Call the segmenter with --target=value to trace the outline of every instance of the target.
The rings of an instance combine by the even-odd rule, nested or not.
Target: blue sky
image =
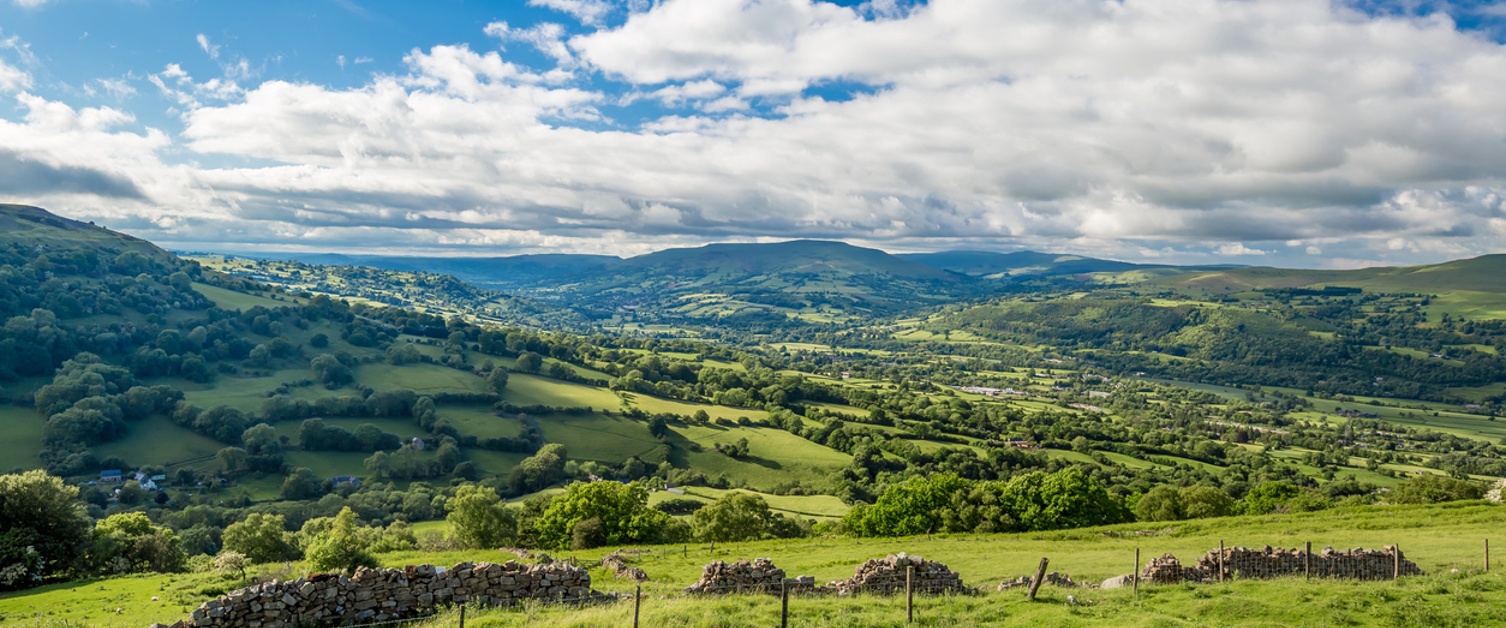
[[[954,248],[1065,251],[1136,260],[1330,266],[1425,262],[1499,251],[1506,235],[1506,89],[1506,8],[1491,2],[1131,0],[872,0],[538,0],[503,2],[0,0],[0,185],[8,198],[103,223],[173,247],[232,251],[329,250],[452,255],[606,251],[624,254],[708,242],[820,237],[904,251]]]

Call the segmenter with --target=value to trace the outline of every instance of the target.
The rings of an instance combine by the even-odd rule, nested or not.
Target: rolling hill
[[[1319,270],[1254,267],[1193,271],[1183,275],[1163,278],[1157,281],[1162,285],[1186,288],[1200,288],[1236,291],[1293,288],[1320,288],[1326,286],[1356,287],[1375,291],[1433,293],[1440,291],[1455,290],[1491,293],[1506,293],[1506,254],[1493,254],[1435,264],[1398,267],[1381,267],[1347,270]]]
[[[962,250],[931,253],[901,254],[897,257],[934,267],[971,276],[997,278],[1038,275],[1062,275],[1125,271],[1148,268],[1169,268],[1161,265],[1147,265],[1071,255],[1025,251],[1002,253],[983,251]]]
[[[506,291],[533,288],[548,288],[559,284],[563,278],[585,275],[603,269],[622,260],[618,257],[602,255],[552,254],[535,254],[500,257],[433,257],[328,254],[291,254],[279,257],[245,255],[257,259],[287,259],[304,263],[328,266],[364,266],[391,271],[410,272],[418,271],[451,275],[463,281],[487,288]]]
[[[147,241],[87,223],[58,216],[38,207],[14,204],[0,204],[0,245],[27,248],[34,254],[60,253],[70,255],[92,251],[97,255],[115,256],[131,251],[160,262],[173,262],[177,259],[170,253]]]
[[[693,317],[716,317],[759,310],[782,313],[840,312],[887,312],[979,294],[977,283],[964,276],[894,256],[882,251],[835,242],[803,240],[771,244],[714,244],[696,248],[671,249],[631,258],[589,275],[577,275],[567,290],[577,296],[591,295],[597,305],[620,309],[655,308],[669,309]]]

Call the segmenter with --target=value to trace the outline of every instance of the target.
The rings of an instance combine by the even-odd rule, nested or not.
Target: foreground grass
[[[716,626],[775,625],[778,600],[756,596],[685,600],[678,591],[698,579],[702,566],[711,560],[769,557],[790,575],[810,575],[822,582],[851,576],[857,563],[901,550],[947,563],[968,585],[983,588],[982,596],[918,599],[917,624],[926,625],[1038,624],[1043,625],[1118,624],[1127,626],[1240,625],[1334,625],[1448,626],[1497,624],[1506,603],[1506,576],[1481,573],[1483,541],[1506,525],[1506,507],[1470,502],[1417,507],[1364,507],[1312,513],[1229,518],[1009,535],[960,535],[890,539],[823,538],[732,544],[645,547],[632,561],[652,578],[644,587],[643,625],[657,626]],[[1222,540],[1230,545],[1299,547],[1308,540],[1317,548],[1379,547],[1396,543],[1430,575],[1392,583],[1244,581],[1205,587],[1143,587],[1137,599],[1122,591],[1043,589],[1042,601],[1026,605],[1021,591],[994,592],[998,582],[1032,573],[1042,556],[1051,558],[1050,568],[1087,583],[1131,572],[1137,547],[1142,561],[1169,552],[1190,563]],[[56,585],[0,595],[0,625],[41,626],[48,620],[82,621],[91,626],[141,626],[183,618],[196,605],[240,584],[237,578],[205,573],[122,577]],[[792,599],[793,626],[897,625],[903,621],[902,599]],[[631,603],[585,608],[535,608],[483,611],[470,609],[466,625],[630,626]],[[387,566],[509,560],[515,556],[495,550],[426,553],[408,552],[380,556]],[[631,593],[635,586],[596,567],[590,570],[596,590]],[[303,565],[262,565],[261,576],[288,578],[306,574]],[[615,548],[554,554],[587,566]],[[1066,603],[1068,594],[1078,597],[1078,607]],[[441,618],[430,626],[454,626]]]
[[[1033,604],[1020,589],[969,596],[916,597],[914,612],[916,626],[979,626],[983,625],[1160,627],[1165,626],[1408,626],[1429,627],[1493,625],[1501,621],[1502,603],[1506,601],[1506,575],[1467,574],[1409,578],[1396,583],[1306,582],[1299,578],[1197,586],[1187,585],[1143,587],[1137,595],[1127,590],[1097,591],[1044,587]],[[711,599],[649,597],[642,601],[640,622],[657,628],[759,626],[779,625],[780,602],[775,596],[733,596]],[[906,613],[904,597],[859,596],[851,598],[795,597],[790,600],[790,626],[904,626]],[[632,625],[633,602],[626,601],[584,608],[535,605],[518,609],[468,610],[466,627],[534,626],[611,627]],[[420,625],[435,628],[456,626],[457,613],[451,612]]]

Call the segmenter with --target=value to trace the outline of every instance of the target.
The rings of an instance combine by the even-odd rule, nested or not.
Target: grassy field
[[[738,408],[686,402],[633,393],[624,393],[623,397],[633,406],[650,413],[668,413],[684,416],[692,416],[698,411],[705,411],[712,418],[735,420],[741,417],[760,417],[766,414],[762,409]]]
[[[288,451],[284,455],[287,464],[291,467],[307,467],[322,479],[344,475],[366,476],[367,472],[363,465],[364,460],[373,454],[363,452],[299,451]]]
[[[799,482],[806,487],[821,488],[830,487],[832,474],[851,463],[850,456],[806,440],[780,429],[709,426],[676,426],[672,428],[681,445],[672,452],[676,466],[692,468],[711,477],[724,475],[733,482],[746,482],[750,487],[767,489],[784,482]],[[744,438],[748,440],[749,454],[740,460],[715,451],[716,443],[731,445]],[[690,441],[698,445],[701,451],[691,451]]]
[[[498,417],[487,405],[469,405],[445,404],[439,408],[439,416],[451,422],[460,432],[484,438],[516,437],[522,430],[518,419]]]
[[[768,557],[788,573],[810,575],[822,582],[849,577],[862,560],[901,551],[944,562],[981,593],[971,597],[915,597],[917,625],[1015,625],[1196,626],[1233,624],[1263,626],[1476,626],[1497,624],[1506,601],[1506,575],[1480,573],[1483,540],[1506,525],[1506,508],[1470,502],[1420,507],[1367,507],[1312,513],[1229,518],[1010,535],[961,535],[891,539],[824,538],[732,544],[647,547],[633,562],[649,574],[640,618],[649,626],[747,626],[777,624],[779,603],[776,597],[687,598],[679,594],[710,560]],[[1143,560],[1169,552],[1188,563],[1223,540],[1228,545],[1297,547],[1310,540],[1316,548],[1378,547],[1399,542],[1408,557],[1430,574],[1397,582],[1303,581],[1299,578],[1206,585],[1142,586],[1137,597],[1129,591],[1043,588],[1037,603],[1025,603],[1022,590],[994,591],[997,582],[1032,573],[1042,556],[1050,558],[1050,568],[1081,582],[1096,582],[1131,571],[1137,547]],[[45,621],[87,622],[88,626],[138,628],[155,621],[170,622],[237,583],[213,574],[174,574],[108,578],[0,594],[0,623],[21,626],[46,626]],[[904,619],[904,598],[791,598],[792,626],[901,626]],[[588,608],[541,606],[493,610],[468,609],[466,626],[630,626],[633,604],[624,602]],[[380,556],[386,566],[509,560],[515,556],[492,550],[436,553],[397,553]],[[631,592],[634,585],[593,567],[593,586],[601,591]],[[260,573],[289,578],[304,574],[303,566],[264,565]],[[589,564],[615,548],[562,553]],[[455,625],[451,615],[425,624],[437,628]],[[425,524],[425,529],[442,530],[443,524]]]
[[[5,438],[0,439],[0,469],[8,470],[17,468],[28,469],[38,467],[41,463],[37,455],[46,423],[45,419],[32,408],[9,405],[0,405],[0,425],[4,428]]]
[[[264,297],[242,293],[200,283],[192,284],[193,289],[212,301],[220,308],[230,310],[245,310],[257,306],[262,306],[268,308],[284,307],[298,304],[298,300],[291,297],[285,301],[276,300]]]
[[[186,462],[200,471],[219,469],[219,463],[212,456],[226,445],[173,423],[165,415],[154,415],[131,423],[124,437],[116,441],[95,446],[94,451],[99,458],[118,456],[133,465],[156,464],[172,467]]]
[[[621,399],[607,389],[557,380],[526,374],[512,373],[509,378],[507,386],[503,394],[503,400],[519,406],[542,405],[561,407],[588,407],[607,410],[617,410],[621,405]]]
[[[385,364],[361,365],[355,372],[358,381],[377,390],[411,389],[419,393],[460,392],[485,392],[487,388],[484,380],[473,373],[431,364],[411,364],[400,366]]]
[[[634,455],[654,465],[661,461],[652,455],[661,444],[649,433],[646,423],[616,416],[598,414],[578,415],[559,414],[538,417],[546,442],[565,445],[570,459],[589,460],[619,464]]]
[[[212,383],[201,384],[178,378],[166,378],[152,383],[169,385],[184,392],[186,400],[205,409],[221,406],[229,406],[251,414],[259,413],[269,393],[283,383],[311,377],[311,371],[306,368],[289,368],[269,372],[268,376],[255,376],[243,375],[218,377]],[[331,394],[355,394],[353,389],[332,393],[316,386],[295,389],[300,395]]]

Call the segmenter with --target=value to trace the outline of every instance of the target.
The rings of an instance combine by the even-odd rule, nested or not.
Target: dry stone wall
[[[1217,581],[1221,564],[1226,578],[1271,578],[1304,574],[1305,550],[1283,549],[1266,546],[1260,549],[1240,547],[1224,548],[1221,561],[1219,550],[1212,550],[1200,558],[1194,566],[1184,566],[1171,554],[1151,559],[1141,573],[1141,579],[1156,583],[1201,582]],[[1365,580],[1390,580],[1396,572],[1403,576],[1422,575],[1423,571],[1391,545],[1379,550],[1357,548],[1341,551],[1328,547],[1310,557],[1310,572],[1313,577]]]
[[[777,567],[767,558],[756,558],[751,562],[742,559],[734,563],[728,563],[718,560],[705,565],[701,579],[683,591],[692,594],[763,593],[779,594],[787,579],[785,571]],[[808,589],[815,583],[811,577],[802,576],[788,581],[791,592],[797,588]]]
[[[504,605],[523,600],[589,601],[608,597],[590,590],[590,577],[585,569],[561,563],[545,565],[525,565],[510,561],[503,563],[462,563],[448,569],[425,565],[396,569],[359,569],[354,575],[320,574],[289,581],[274,581],[234,591],[200,606],[188,619],[172,624],[171,628],[207,627],[226,628],[286,628],[374,622],[420,616],[434,609],[455,604]]]
[[[787,578],[784,570],[776,567],[767,557],[730,563],[715,561],[705,566],[701,578],[683,591],[694,594],[763,593],[780,594],[782,584],[792,593],[850,595],[856,593],[888,595],[905,593],[907,568],[913,567],[912,586],[915,593],[931,594],[971,592],[962,582],[959,575],[942,563],[901,553],[878,559],[871,559],[858,566],[852,578],[834,581],[824,586],[816,586],[814,577],[806,576]]]
[[[914,592],[932,594],[968,592],[959,575],[944,564],[934,561],[928,561],[921,557],[900,553],[880,559],[871,559],[858,566],[853,578],[831,582],[828,586],[840,595],[847,595],[859,592],[886,595],[905,592],[907,568],[914,567],[911,586]]]

